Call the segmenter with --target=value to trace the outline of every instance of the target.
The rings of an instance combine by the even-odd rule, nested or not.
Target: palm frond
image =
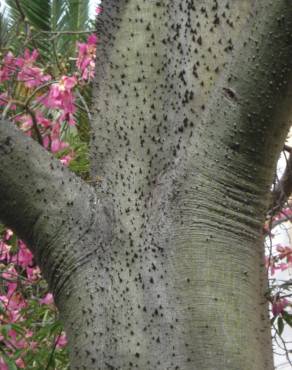
[[[0,49],[2,50],[6,47],[8,46],[9,35],[10,31],[9,22],[7,16],[7,12],[5,8],[4,10],[1,14],[0,12]]]
[[[20,20],[24,21],[23,17],[26,17],[29,24],[38,30],[42,30],[49,31],[51,23],[51,0],[21,0],[23,1],[15,0],[6,0],[8,6],[10,11],[10,20],[14,23]]]
[[[71,31],[76,32],[89,30],[90,22],[89,12],[90,4],[90,0],[63,0],[64,7],[64,11],[62,21],[59,26],[59,31]],[[78,34],[72,34],[68,35],[64,34],[59,40],[57,50],[62,50],[62,53],[66,53],[67,57],[72,56],[74,53],[77,41],[85,35]]]
[[[58,53],[65,59],[75,54],[76,41],[79,39],[79,35],[74,33],[80,31],[87,30],[90,24],[89,11],[90,0],[11,0],[7,0],[7,4],[9,8],[9,21],[11,25],[17,25],[18,31],[26,34],[26,39],[32,40],[27,46],[31,48],[36,48],[40,49],[42,56],[50,62],[55,61],[58,66]],[[74,34],[66,34],[65,31],[73,31]],[[32,31],[37,37],[31,36]]]

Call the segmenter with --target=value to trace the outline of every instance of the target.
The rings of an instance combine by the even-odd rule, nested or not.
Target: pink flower
[[[1,69],[0,70],[0,83],[8,80],[11,79],[12,76],[16,70],[16,60],[13,54],[9,51],[6,55],[3,60],[3,65]]]
[[[4,360],[0,355],[0,370],[9,370],[8,365],[7,365]]]
[[[27,278],[30,283],[34,282],[40,279],[41,273],[39,267],[31,267],[27,266],[26,269]]]
[[[74,158],[74,154],[73,152],[71,153],[66,155],[61,158],[60,160],[63,165],[68,166],[70,163]]]
[[[20,312],[21,308],[26,306],[26,302],[22,299],[22,302],[21,300],[20,293],[16,293],[11,297],[4,296],[4,295],[0,296],[0,300],[1,304],[5,307],[5,317],[4,315],[0,315],[0,321],[6,323],[11,323],[16,322],[23,319],[22,318]],[[3,339],[0,334],[0,340],[2,340]]]
[[[9,104],[10,97],[8,96],[7,92],[5,92],[0,94],[0,107],[3,106],[7,106],[5,105]],[[15,104],[11,104],[10,106],[10,110],[16,110],[16,108],[17,108]]]
[[[44,304],[49,305],[54,304],[54,301],[52,293],[47,293],[45,297],[41,299],[40,300],[40,304]]]
[[[102,12],[102,7],[101,6],[97,6],[95,9],[95,14],[98,15]]]
[[[97,40],[98,40],[96,35],[94,34],[90,34],[92,35],[89,35],[87,39],[87,43],[89,46],[93,46],[93,50],[92,48],[91,52],[94,51],[95,51],[96,43],[97,45]]]
[[[94,34],[90,35],[89,35],[87,39],[87,43],[77,43],[78,51],[78,56],[77,60],[76,65],[79,70],[81,74],[81,78],[84,80],[89,80],[93,78],[94,77],[95,67],[96,50],[97,36]]]
[[[31,131],[33,124],[32,117],[28,114],[23,114],[21,115],[16,117],[15,120],[15,121],[20,123],[20,129],[25,132],[28,136],[31,136],[32,132]]]
[[[273,276],[278,268],[276,264],[277,261],[276,261],[275,257],[271,256],[271,257],[266,256],[265,259],[265,265],[266,269],[269,269],[272,276]]]
[[[50,75],[44,75],[43,71],[40,67],[24,66],[20,72],[19,72],[17,77],[18,81],[24,82],[25,86],[29,88],[31,88],[39,86],[52,79]]]
[[[5,92],[6,93],[1,93],[0,96],[0,106],[6,106],[8,103],[9,99],[7,93]],[[0,83],[1,81],[1,69],[0,71]]]
[[[35,111],[36,118],[38,125],[39,125],[46,129],[51,127],[53,123],[49,119],[45,118],[42,112],[40,111]]]
[[[7,297],[11,297],[17,288],[17,284],[18,274],[14,266],[12,265],[11,265],[3,272],[2,273],[2,279],[3,277],[6,281],[5,282],[8,289]]]
[[[29,249],[28,249],[26,245],[23,241],[19,240],[18,241],[18,245],[19,249],[17,254],[13,256],[12,262],[20,266],[25,268],[33,263],[33,256]]]
[[[74,125],[75,121],[73,115],[76,111],[75,104],[75,98],[72,91],[77,84],[77,80],[75,76],[70,77],[66,76],[62,76],[59,82],[51,85],[48,96],[41,98],[41,102],[48,108],[58,109],[63,111],[59,119],[60,121],[64,120],[68,121],[69,125]]]
[[[51,137],[51,152],[54,153],[58,152],[68,147],[69,145],[68,143],[61,141],[60,136],[61,136],[60,131],[60,124],[58,123],[56,123],[53,127],[50,137]]]
[[[67,345],[67,340],[66,335],[63,331],[61,334],[61,336],[60,334],[56,340],[56,346],[58,349],[63,348]]]
[[[279,253],[279,258],[282,259],[287,258],[288,263],[289,262],[292,262],[292,248],[289,246],[282,246],[278,245],[276,248]]]
[[[13,235],[13,231],[9,229],[6,229],[4,235],[4,240],[9,240]]]
[[[25,367],[26,367],[24,362],[23,359],[19,358],[15,361],[15,364],[20,368],[25,369]]]
[[[272,304],[272,312],[275,317],[283,313],[284,312],[284,308],[288,306],[290,303],[286,298],[282,298],[274,297],[274,302]]]
[[[24,53],[24,57],[20,57],[16,58],[16,64],[20,69],[16,80],[24,82],[25,86],[29,88],[40,86],[42,84],[51,80],[51,75],[45,75],[42,69],[38,67],[33,65],[35,62],[39,54],[36,50],[33,50],[31,54],[27,48]]]
[[[27,306],[27,302],[26,301],[20,292],[14,292],[14,294],[13,295],[9,297],[8,306],[9,309],[13,311],[18,311]]]
[[[9,340],[7,342],[4,338],[5,346],[13,350],[16,349],[26,349],[30,347],[29,339],[33,334],[31,330],[27,330],[24,336],[23,335],[18,333],[13,329],[12,329],[8,331]],[[23,360],[19,359],[19,364],[23,365],[24,364]]]
[[[292,209],[290,208],[284,208],[286,209],[283,209],[274,217],[276,220],[280,220],[288,218],[292,216]]]
[[[30,53],[29,49],[25,49],[23,57],[17,57],[16,60],[16,65],[20,68],[21,68],[26,65],[32,65],[37,59],[39,55],[39,52],[36,50],[35,49]]]
[[[5,243],[4,241],[0,240],[0,261],[7,260],[5,261],[9,261],[10,259],[10,254],[11,246]]]

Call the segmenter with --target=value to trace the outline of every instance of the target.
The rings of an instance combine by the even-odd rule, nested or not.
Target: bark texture
[[[230,1],[177,1],[103,0],[103,13],[98,22],[99,41],[91,145],[92,177],[98,176],[101,180],[94,191],[63,168],[28,139],[24,139],[4,121],[0,126],[0,149],[3,159],[0,169],[1,199],[0,213],[3,220],[14,227],[25,239],[30,241],[54,290],[70,342],[72,370],[136,369],[147,370],[272,370],[273,366],[267,307],[264,297],[266,282],[263,266],[262,224],[277,158],[288,129],[291,101],[292,21],[291,2],[287,0],[257,1],[257,8],[252,0]],[[20,172],[20,185],[15,178],[15,167]],[[47,208],[42,207],[43,199],[48,199]],[[14,200],[17,216],[10,206]],[[46,195],[38,196],[37,188]],[[29,157],[22,154],[31,151]]]
[[[81,247],[89,231],[94,227],[99,234],[98,239],[108,231],[106,224],[106,217],[103,213],[102,201],[96,197],[95,191],[79,178],[74,175],[57,160],[35,142],[21,133],[11,122],[0,121],[0,149],[1,159],[0,182],[1,186],[0,199],[0,207],[1,221],[15,230],[19,236],[28,242],[49,283],[50,287],[56,296],[62,290],[62,295],[68,278],[83,263],[91,257],[92,250],[88,244],[85,252]]]

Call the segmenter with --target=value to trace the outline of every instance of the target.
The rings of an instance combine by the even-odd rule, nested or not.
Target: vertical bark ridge
[[[268,204],[268,197],[277,159],[290,125],[291,109],[291,97],[292,18],[289,1],[262,2],[255,11],[257,17],[246,38],[242,40],[235,53],[234,61],[217,85],[194,137],[190,139],[185,155],[186,161],[181,161],[181,181],[177,180],[176,194],[170,214],[174,214],[173,223],[173,241],[175,248],[174,264],[182,299],[190,312],[188,323],[195,333],[201,332],[196,338],[196,352],[194,363],[201,368],[212,369],[217,358],[216,368],[273,369],[272,365],[267,308],[264,299],[266,284],[263,266],[262,226],[264,214]],[[187,275],[192,283],[187,295],[181,277]]]

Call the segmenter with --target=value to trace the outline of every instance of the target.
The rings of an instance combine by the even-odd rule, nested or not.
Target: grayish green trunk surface
[[[266,279],[263,266],[262,224],[276,160],[288,130],[291,100],[292,22],[291,2],[287,0],[259,1],[256,9],[252,1],[170,1],[106,0],[98,25],[99,41],[91,143],[92,179],[99,177],[95,191],[64,170],[32,143],[1,123],[0,149],[4,164],[1,168],[0,182],[7,206],[15,199],[18,218],[7,213],[5,206],[0,206],[1,217],[30,241],[55,294],[70,341],[72,370],[118,369],[123,370],[269,370],[273,368],[267,306],[265,299]],[[30,198],[23,200],[14,175],[6,179],[10,168],[14,168],[28,142],[34,150],[34,155],[44,166],[30,166],[31,156],[27,157],[29,177],[19,168],[21,186],[28,189],[34,185],[38,190],[41,174],[51,173],[49,166],[53,164],[53,176],[46,179],[47,187],[35,202]],[[45,212],[39,204],[45,196],[49,201],[54,192],[55,196]],[[57,189],[58,181],[62,181],[62,192]],[[10,144],[23,141],[20,146]],[[29,232],[35,223],[33,235]]]

